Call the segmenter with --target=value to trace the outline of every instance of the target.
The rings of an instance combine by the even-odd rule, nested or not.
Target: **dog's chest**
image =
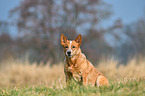
[[[81,70],[77,65],[76,63],[76,65],[72,65],[68,67],[68,71],[72,73],[73,77],[74,80],[78,82],[81,82],[82,75],[82,71]]]
[[[73,79],[78,82],[81,82],[82,80],[82,76],[83,72],[82,67],[79,62],[81,61],[78,62],[78,57],[77,59],[75,58],[71,58],[71,60],[65,59],[66,64],[65,68],[66,66],[65,70],[66,68],[66,71],[72,73]]]

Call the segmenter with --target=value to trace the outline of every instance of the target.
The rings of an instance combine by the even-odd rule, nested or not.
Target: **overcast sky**
[[[129,24],[136,21],[140,18],[144,16],[145,16],[145,0],[103,0],[105,1],[112,5],[112,7],[113,15],[107,20],[103,22],[103,26],[107,26],[112,25],[115,20],[119,18],[122,19],[123,23],[125,24]],[[9,11],[13,8],[19,5],[19,4],[21,0],[0,0],[0,20],[9,20]],[[12,34],[16,35],[15,34],[15,32],[12,32],[17,30],[14,28],[11,29]]]

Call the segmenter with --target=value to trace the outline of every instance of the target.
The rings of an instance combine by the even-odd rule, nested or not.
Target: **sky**
[[[20,0],[0,0],[0,20],[9,20],[9,11],[13,8],[14,8],[20,4]]]
[[[104,22],[106,23],[103,23],[107,26],[111,25],[111,23],[112,25],[114,21],[118,19],[122,19],[123,24],[130,24],[138,20],[138,19],[143,17],[144,15],[145,17],[145,0],[103,0],[106,2],[112,5],[112,9],[113,13],[111,17],[112,18],[108,18],[110,19]]]
[[[131,24],[133,22],[137,21],[138,19],[143,17],[144,15],[145,17],[145,0],[103,0],[106,2],[110,4],[111,4],[113,13],[111,17],[108,19],[104,21],[103,21],[102,25],[106,27],[108,27],[113,24],[115,20],[120,19],[122,20],[123,24]],[[14,8],[19,5],[21,0],[0,0],[0,22],[1,20],[10,21],[9,12],[12,8]],[[11,35],[16,35],[17,33],[17,29],[15,27],[11,27],[10,29]]]
[[[20,4],[20,0],[0,0],[0,21],[8,21],[8,23],[11,19],[9,15],[10,10],[14,8]],[[15,26],[11,26],[10,28],[9,26],[9,30],[12,37],[16,37],[17,35],[17,28]]]

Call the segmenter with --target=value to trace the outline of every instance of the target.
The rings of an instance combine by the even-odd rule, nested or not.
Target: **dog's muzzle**
[[[67,54],[68,57],[72,57],[71,52],[72,51],[68,51]]]

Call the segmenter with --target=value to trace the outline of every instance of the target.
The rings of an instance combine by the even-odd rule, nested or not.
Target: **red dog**
[[[75,40],[71,41],[66,38],[62,33],[61,36],[61,43],[64,48],[65,58],[65,65],[64,70],[66,77],[66,82],[68,86],[69,84],[69,83],[72,78],[76,80],[75,81],[82,83],[84,85],[88,85],[88,84],[93,86],[96,85],[99,87],[100,86],[105,85],[109,85],[108,79],[101,73],[95,69],[95,68],[86,58],[86,57],[81,51],[80,47],[82,39],[81,35],[79,34]]]

